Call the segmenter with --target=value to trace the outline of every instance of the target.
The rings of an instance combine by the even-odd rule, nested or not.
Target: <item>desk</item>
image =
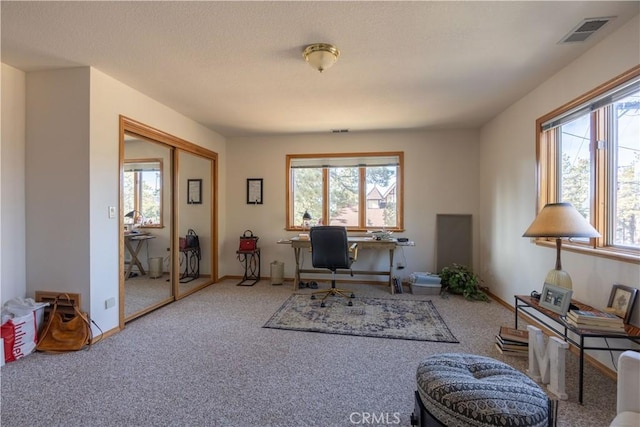
[[[597,338],[604,339],[626,339],[636,343],[640,343],[640,328],[630,325],[625,325],[625,333],[619,333],[607,331],[597,331],[578,328],[566,322],[562,316],[539,305],[539,301],[527,295],[515,295],[515,327],[517,330],[518,324],[518,313],[521,311],[529,315],[568,342],[576,346],[579,350],[579,403],[583,403],[584,356],[584,350],[613,351],[620,351],[629,350],[629,347],[620,348],[616,347],[611,347],[605,342],[606,346],[593,344],[589,345],[585,345],[585,340],[589,340]],[[579,310],[592,311],[601,311],[572,299],[571,303],[577,306]],[[570,332],[578,336],[577,340],[568,335]],[[561,325],[560,329],[556,325],[552,325],[549,321],[555,322]],[[540,314],[543,318],[537,317],[533,314]],[[530,311],[525,311],[525,309],[532,309],[533,313]]]
[[[124,242],[126,250],[130,253],[131,259],[128,264],[125,274],[125,279],[129,278],[132,272],[132,269],[134,265],[138,268],[141,275],[145,275],[146,273],[138,257],[143,242],[150,240],[156,237],[147,233],[124,233]]]
[[[394,252],[397,246],[413,246],[413,242],[399,243],[396,239],[380,240],[376,240],[369,237],[357,237],[348,237],[349,245],[357,243],[358,250],[364,249],[387,250],[389,255],[389,269],[382,271],[366,270],[362,271],[358,270],[338,270],[336,274],[354,274],[377,275],[388,276],[388,281],[391,293],[395,293],[393,282],[392,272],[393,268]],[[311,249],[311,240],[294,237],[290,239],[277,241],[281,244],[290,244],[294,251],[295,262],[296,266],[295,273],[295,277],[292,289],[297,290],[300,282],[300,273],[313,273],[318,274],[328,272],[324,269],[300,269],[300,255],[302,249]]]

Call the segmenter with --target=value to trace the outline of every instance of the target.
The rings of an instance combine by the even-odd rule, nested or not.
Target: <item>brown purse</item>
[[[71,302],[70,298],[67,294],[62,294],[57,296],[52,309],[50,313],[48,322],[36,346],[36,351],[49,352],[64,352],[80,350],[87,346],[92,344],[93,339],[91,327],[91,323],[86,313],[81,312],[75,304],[73,304],[74,314],[70,319],[65,319],[62,314],[58,311],[58,301],[66,296],[67,301]]]

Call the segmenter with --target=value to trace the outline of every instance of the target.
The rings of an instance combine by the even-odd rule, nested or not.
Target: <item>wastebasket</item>
[[[275,261],[270,264],[270,273],[271,285],[282,285],[284,281],[284,262]]]
[[[163,259],[164,258],[160,257],[149,258],[149,277],[152,278],[158,278],[162,276],[163,272]]]

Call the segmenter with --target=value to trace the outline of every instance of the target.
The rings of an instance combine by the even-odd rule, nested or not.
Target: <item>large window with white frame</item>
[[[286,159],[288,175],[287,186],[287,229],[293,230],[306,228],[312,225],[341,225],[352,231],[363,231],[373,229],[382,229],[398,231],[403,229],[402,190],[403,152],[386,152],[384,153],[363,153],[287,155]],[[306,211],[312,219],[302,219]]]
[[[539,189],[538,210],[548,203],[559,202],[571,202],[601,234],[600,238],[576,240],[568,243],[568,247],[575,250],[582,250],[636,262],[640,261],[640,65],[628,71],[575,100],[542,117],[537,120],[538,185]]]

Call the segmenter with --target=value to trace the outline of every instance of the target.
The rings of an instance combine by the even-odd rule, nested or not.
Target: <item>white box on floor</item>
[[[412,294],[425,295],[439,295],[441,290],[441,284],[430,284],[414,283],[410,283]]]

